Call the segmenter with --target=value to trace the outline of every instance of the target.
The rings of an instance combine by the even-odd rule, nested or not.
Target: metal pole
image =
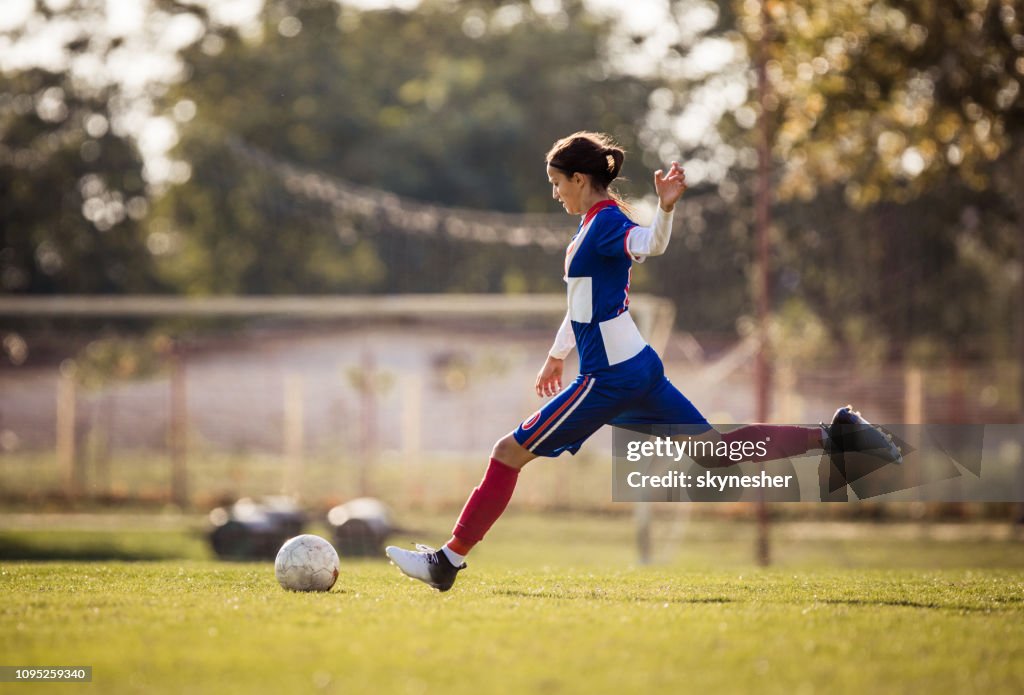
[[[284,453],[285,465],[282,488],[285,494],[300,497],[303,489],[304,449],[304,380],[301,374],[286,374],[284,381]]]
[[[771,130],[767,106],[769,90],[766,69],[770,21],[766,0],[761,1],[761,35],[759,39],[756,70],[760,109],[759,120],[758,168],[755,210],[755,228],[757,244],[757,257],[754,289],[759,340],[755,363],[756,399],[756,422],[767,422],[770,414],[770,368],[768,350],[768,317],[770,304],[769,251],[771,155]],[[763,490],[759,488],[757,503],[757,563],[763,566],[770,564],[770,548],[768,511]]]
[[[170,358],[170,407],[169,440],[171,459],[171,472],[170,489],[172,502],[182,508],[186,508],[188,504],[187,475],[187,422],[188,418],[187,405],[185,356],[183,346],[176,344]]]
[[[1019,284],[1017,333],[1018,407],[1018,417],[1020,437],[1018,450],[1017,489],[1019,500],[1024,499],[1024,278],[1018,280]],[[1018,263],[1024,260],[1024,200],[1018,195],[1016,200],[1018,235]],[[1014,521],[1019,525],[1024,526],[1024,502],[1017,502]],[[1024,175],[1024,147],[1017,154],[1017,181]]]
[[[361,392],[361,446],[362,454],[358,463],[358,476],[357,487],[360,496],[368,496],[372,493],[370,484],[371,468],[375,463],[377,452],[377,422],[376,418],[377,402],[377,376],[374,355],[369,347],[364,347],[362,352],[361,369],[363,382]]]
[[[67,360],[60,367],[57,388],[56,429],[56,459],[64,494],[69,499],[75,499],[80,491],[80,481],[76,448],[76,368],[73,361]]]

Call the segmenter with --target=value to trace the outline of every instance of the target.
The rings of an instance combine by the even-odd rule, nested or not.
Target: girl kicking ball
[[[661,359],[641,336],[629,312],[630,265],[664,253],[670,240],[674,208],[687,187],[683,169],[674,161],[667,171],[654,171],[654,184],[660,203],[651,227],[638,227],[623,210],[620,199],[609,189],[624,164],[624,152],[604,134],[581,131],[557,141],[546,156],[546,172],[553,196],[570,215],[580,216],[579,229],[568,245],[563,269],[569,307],[534,386],[539,397],[554,397],[510,433],[495,442],[484,477],[470,495],[446,544],[437,550],[419,544],[416,551],[389,546],[385,553],[405,574],[444,592],[451,588],[471,549],[480,542],[510,502],[521,468],[536,457],[556,457],[566,451],[574,454],[593,433],[605,424],[690,425],[705,440],[730,442],[769,439],[765,453],[746,460],[763,461],[801,455],[815,449],[883,450],[895,461],[900,455],[883,434],[848,408],[838,409],[830,426],[814,427],[752,425],[721,435],[665,376]],[[579,375],[563,389],[564,358],[575,348],[579,355]],[[733,465],[737,462],[713,455],[700,458],[697,462],[706,467]],[[854,425],[858,436],[830,437],[830,430],[839,425]]]

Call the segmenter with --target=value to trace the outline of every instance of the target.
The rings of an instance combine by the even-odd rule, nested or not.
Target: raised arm
[[[675,205],[687,188],[685,181],[685,173],[678,163],[673,161],[670,169],[666,175],[660,169],[654,172],[655,187],[659,198],[659,206],[651,227],[636,227],[630,230],[627,247],[633,259],[640,262],[648,256],[655,256],[663,254],[667,248],[672,232],[673,213]]]

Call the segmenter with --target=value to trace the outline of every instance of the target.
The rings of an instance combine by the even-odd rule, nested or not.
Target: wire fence
[[[204,509],[243,496],[291,493],[312,504],[328,504],[370,494],[403,508],[440,509],[459,505],[481,474],[494,441],[542,405],[531,386],[551,338],[550,321],[510,326],[506,323],[319,321],[252,322],[212,336],[179,336],[157,354],[149,372],[125,378],[114,371],[100,380],[90,376],[87,347],[61,356],[56,348],[47,361],[0,369],[0,493],[6,502],[41,500],[135,501]],[[1012,364],[943,363],[925,368],[890,363],[855,369],[834,363],[777,367],[773,381],[773,421],[796,423],[827,421],[835,407],[851,402],[877,422],[932,422],[981,423],[1014,422]],[[664,348],[667,374],[713,423],[740,423],[753,419],[752,344],[674,334]],[[611,510],[628,507],[611,503],[610,434],[606,427],[575,457],[530,465],[515,504],[540,509]]]

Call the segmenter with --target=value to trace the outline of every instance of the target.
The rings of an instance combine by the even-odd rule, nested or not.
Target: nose
[[[557,201],[559,198],[557,187],[552,186],[552,198]]]

